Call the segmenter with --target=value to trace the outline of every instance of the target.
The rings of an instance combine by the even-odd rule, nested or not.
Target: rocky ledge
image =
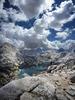
[[[4,86],[5,87],[0,88],[0,100],[75,100],[75,71],[66,71],[68,72],[62,71],[61,73],[59,72],[53,73],[55,74],[48,73],[44,72],[46,73],[38,74],[40,75],[29,77],[31,76],[25,76],[27,77],[17,80],[15,80],[11,82]]]

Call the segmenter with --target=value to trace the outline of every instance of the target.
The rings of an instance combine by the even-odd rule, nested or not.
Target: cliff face
[[[9,82],[9,81],[13,79],[17,76],[17,72],[15,71],[18,71],[19,63],[19,57],[16,55],[19,54],[18,49],[17,49],[12,45],[8,43],[4,43],[4,44],[0,46],[0,86],[5,84]]]

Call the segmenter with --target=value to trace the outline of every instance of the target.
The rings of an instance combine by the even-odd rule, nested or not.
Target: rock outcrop
[[[17,49],[12,45],[8,43],[4,43],[4,44],[0,46],[0,86],[4,85],[13,79],[15,79],[17,76],[19,67],[18,69],[19,66],[20,60],[20,59],[18,55],[20,55],[18,49]]]
[[[65,51],[67,52],[63,51],[65,52],[59,52],[61,53],[58,52],[59,57],[58,55],[56,60],[54,57],[54,60],[51,61],[55,62],[51,64],[48,68],[47,72],[52,73],[50,72],[54,73],[53,72],[65,70],[65,71],[68,70],[72,70],[70,71],[75,70],[75,55],[74,51],[69,51],[71,52]]]
[[[58,72],[53,74],[46,73],[40,74],[39,75],[30,77],[31,76],[26,76],[25,78],[17,80],[15,80],[11,82],[4,86],[5,87],[0,88],[0,100],[75,100],[75,82],[71,83],[73,82],[70,80],[72,78],[69,78],[73,76],[71,75],[75,73],[75,72],[63,72],[65,71],[61,72],[62,73]]]

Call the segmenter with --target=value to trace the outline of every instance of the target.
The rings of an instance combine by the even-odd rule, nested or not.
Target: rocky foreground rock
[[[72,78],[74,79],[71,78],[75,76],[75,71],[70,72],[72,71],[64,72],[63,70],[61,73],[59,72],[52,74],[48,73],[38,74],[40,75],[29,77],[31,76],[25,76],[27,77],[17,80],[15,80],[11,82],[4,86],[5,87],[0,88],[0,100],[75,100],[75,78]]]

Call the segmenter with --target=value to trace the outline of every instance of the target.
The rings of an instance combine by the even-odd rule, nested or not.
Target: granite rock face
[[[28,76],[24,78],[17,80],[15,80],[0,88],[0,95],[1,99],[0,100],[75,100],[75,83],[72,83],[70,79],[70,76],[71,78],[73,73],[74,75],[74,72],[66,72],[62,71],[61,73],[59,72],[53,74],[45,73],[40,74],[36,76],[31,76],[33,77]]]
[[[54,57],[54,60],[51,61],[55,62],[50,65],[49,66],[47,70],[48,74],[49,73],[53,72],[52,73],[57,71],[61,71],[65,70],[63,71],[71,70],[71,71],[75,70],[75,55],[74,51],[69,51],[71,52],[65,51],[67,52],[63,51],[65,52],[59,52],[61,53],[58,52],[59,57],[58,55],[56,60]]]
[[[4,44],[0,46],[0,86],[1,86],[7,83],[11,80],[16,78],[18,73],[18,69],[20,61],[20,59],[18,55],[20,55],[18,49],[17,49],[12,45],[8,43],[4,43]]]
[[[48,99],[52,100],[55,92],[55,88],[53,84],[49,83],[47,79],[46,78],[42,78],[37,76],[38,77],[34,76],[36,77],[29,77],[29,76],[22,79],[16,80],[11,82],[0,89],[0,96],[2,99],[0,100],[46,100],[47,97],[47,100],[50,100]]]

